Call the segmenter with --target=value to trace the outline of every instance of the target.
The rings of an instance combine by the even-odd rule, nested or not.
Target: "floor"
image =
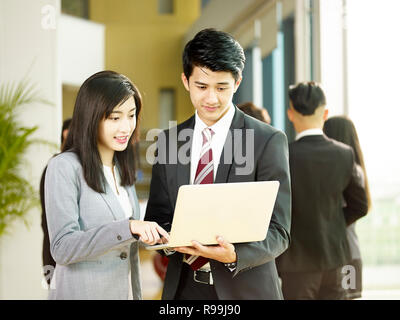
[[[141,269],[142,291],[142,295],[144,300],[158,300],[161,298],[161,294],[163,286],[163,282],[162,281],[154,270],[152,259],[153,255],[156,254],[154,251],[150,251],[143,249],[140,250]]]

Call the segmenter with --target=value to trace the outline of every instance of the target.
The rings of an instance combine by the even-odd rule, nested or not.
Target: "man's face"
[[[233,76],[230,72],[220,71],[214,72],[207,68],[195,66],[191,75],[188,80],[184,74],[182,74],[182,80],[185,87],[189,92],[192,103],[197,111],[200,118],[207,126],[211,126],[224,116],[232,104],[232,98],[238,87],[241,81],[241,76],[236,83]]]

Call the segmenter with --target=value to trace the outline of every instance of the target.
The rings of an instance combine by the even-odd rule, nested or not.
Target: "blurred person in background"
[[[246,103],[238,104],[237,106],[240,110],[249,115],[255,118],[268,124],[271,124],[271,119],[269,115],[267,110],[263,108],[260,108],[255,105],[251,102],[244,102]]]
[[[102,71],[91,76],[82,84],[77,96],[71,124],[67,137],[60,153],[49,161],[45,181],[45,206],[50,242],[51,254],[56,263],[55,272],[50,285],[49,299],[141,299],[138,247],[139,240],[147,244],[154,244],[169,239],[168,233],[154,222],[140,220],[140,210],[134,184],[135,180],[133,141],[138,135],[138,121],[142,106],[141,94],[136,87],[127,77],[112,71]]]
[[[341,300],[346,298],[342,281],[343,277],[342,268],[350,262],[351,256],[346,231],[347,227],[366,214],[368,210],[367,196],[363,184],[358,173],[354,153],[351,147],[326,137],[323,133],[323,126],[328,114],[325,95],[320,85],[314,82],[305,82],[289,87],[289,107],[287,114],[297,134],[295,141],[289,144],[289,160],[291,177],[292,201],[291,243],[287,251],[277,258],[278,271],[282,281],[282,290],[285,299],[292,300],[308,299],[315,300]],[[346,205],[342,207],[344,198]]]
[[[47,168],[47,164],[43,171],[40,182],[40,196],[42,212],[41,221],[41,225],[43,232],[42,260],[43,264],[44,275],[46,279],[48,286],[50,283],[56,263],[55,262],[51,255],[50,246],[46,216],[44,193],[45,176]],[[61,134],[61,149],[67,136],[70,124],[72,120],[70,117],[63,122]]]
[[[371,199],[363,154],[360,145],[357,132],[353,122],[347,116],[334,116],[325,121],[323,130],[326,136],[349,146],[353,148],[358,173],[367,193],[368,205],[369,210],[371,207]],[[362,261],[358,238],[356,233],[355,226],[356,223],[352,223],[347,228],[347,238],[350,246],[351,256],[351,261],[349,264],[354,267],[356,276],[355,287],[349,287],[346,292],[346,299],[354,299],[362,297]]]

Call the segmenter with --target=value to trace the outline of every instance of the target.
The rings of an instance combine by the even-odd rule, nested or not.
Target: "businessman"
[[[149,199],[145,219],[155,221],[164,226],[172,223],[173,216],[178,190],[181,185],[213,183],[226,183],[277,180],[281,183],[267,235],[263,241],[231,244],[221,237],[217,237],[218,245],[205,246],[195,241],[191,247],[176,248],[174,253],[170,254],[162,297],[164,299],[283,299],[275,262],[275,258],[287,249],[289,244],[290,212],[291,199],[287,140],[284,133],[246,115],[233,105],[232,98],[241,83],[245,59],[243,50],[239,43],[227,33],[211,29],[206,29],[199,32],[184,48],[182,82],[188,92],[195,111],[193,116],[177,126],[161,133],[157,143],[156,161],[153,165]],[[246,150],[246,158],[242,157],[242,150]],[[242,146],[241,150],[237,151],[237,146]]]
[[[282,281],[283,294],[285,299],[343,299],[345,294],[342,282],[342,269],[351,259],[346,233],[346,227],[367,213],[368,209],[366,193],[357,170],[353,151],[351,148],[324,135],[322,129],[328,114],[325,95],[321,87],[316,82],[309,82],[290,87],[289,92],[290,107],[287,112],[289,120],[292,122],[297,133],[296,140],[289,145],[289,158],[292,188],[292,207],[291,242],[290,248],[277,259],[278,270]]]

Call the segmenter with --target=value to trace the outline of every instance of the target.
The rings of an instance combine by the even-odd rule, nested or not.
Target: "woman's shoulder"
[[[53,167],[57,168],[59,167],[63,169],[63,170],[67,170],[71,169],[75,171],[76,170],[82,167],[79,159],[76,153],[69,151],[66,152],[63,152],[58,154],[52,158],[49,162],[48,166],[49,168]]]

